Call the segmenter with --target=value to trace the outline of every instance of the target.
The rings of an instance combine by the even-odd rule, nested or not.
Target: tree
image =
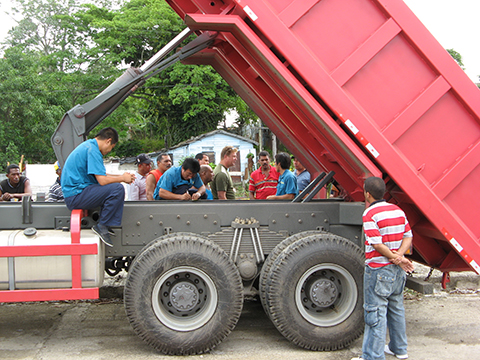
[[[126,66],[140,66],[184,28],[183,22],[163,0],[132,0],[114,9],[109,0],[87,4],[82,0],[14,0],[14,11],[22,14],[23,18],[10,33],[5,52],[5,57],[0,61],[1,73],[6,79],[0,88],[0,122],[0,147],[4,155],[10,139],[15,139],[16,150],[10,145],[10,153],[21,152],[29,162],[54,161],[53,152],[50,147],[50,137],[63,114],[77,104],[83,104],[95,97],[118,77]],[[223,112],[234,107],[249,109],[226,83],[211,67],[177,64],[150,80],[105,120],[99,127],[112,126],[119,131],[121,143],[116,148],[117,155],[132,155],[133,151],[149,152],[216,128],[223,119]]]
[[[465,70],[464,65],[463,63],[461,54],[456,51],[453,49],[447,49],[447,51],[457,63],[463,70]]]
[[[221,77],[209,66],[189,66],[178,63],[151,79],[132,96],[140,101],[141,106],[128,118],[131,141],[139,140],[146,141],[146,137],[153,133],[167,147],[196,135],[215,129],[222,120],[226,110],[239,106],[245,115],[248,107]],[[132,66],[138,67],[157,52],[185,27],[182,21],[163,0],[132,0],[124,5],[120,10],[106,13],[91,5],[82,17],[88,21],[89,27],[99,29],[93,37],[101,52],[114,63],[119,64],[123,61]],[[190,41],[196,36],[192,35]]]

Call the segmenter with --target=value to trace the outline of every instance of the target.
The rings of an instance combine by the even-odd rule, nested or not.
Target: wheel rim
[[[353,276],[344,268],[336,264],[328,263],[317,265],[307,270],[298,281],[295,292],[295,301],[297,308],[302,316],[309,322],[315,326],[326,327],[338,325],[346,319],[353,311],[356,305],[357,299],[357,287]]]
[[[207,274],[200,270],[192,267],[184,266],[169,270],[156,281],[152,294],[152,302],[154,311],[157,318],[166,326],[175,331],[191,331],[199,328],[208,322],[216,311],[218,299],[216,287],[211,279]]]

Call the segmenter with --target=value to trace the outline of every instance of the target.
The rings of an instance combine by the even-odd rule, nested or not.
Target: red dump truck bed
[[[414,232],[414,259],[447,272],[473,269],[480,274],[480,238],[479,203],[471,196],[480,183],[480,91],[401,0],[166,0],[190,28],[198,33],[209,31],[219,32],[211,47],[188,59],[188,63],[212,65],[275,133],[281,140],[313,173],[333,169],[337,180],[352,200],[363,201],[362,183],[367,175],[381,176],[386,180],[389,201],[396,203],[406,211]]]

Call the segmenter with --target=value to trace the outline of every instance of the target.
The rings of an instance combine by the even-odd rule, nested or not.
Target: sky
[[[480,28],[478,25],[478,19],[480,12],[480,0],[404,0],[404,1],[445,49],[453,49],[461,54],[463,61],[466,73],[474,82],[478,82],[478,77],[480,74],[480,42],[477,40],[480,33]],[[1,0],[0,5],[0,43],[4,39],[8,32],[15,24],[14,20],[4,12],[10,10],[10,0]]]

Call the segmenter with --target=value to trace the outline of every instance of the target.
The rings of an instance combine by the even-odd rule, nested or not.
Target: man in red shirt
[[[270,165],[269,155],[267,151],[261,151],[259,154],[259,160],[260,168],[252,172],[249,182],[249,194],[251,200],[258,199],[266,199],[270,195],[275,195],[279,177],[280,175],[277,171],[275,167]]]
[[[154,199],[153,195],[156,187],[156,185],[163,173],[169,169],[172,165],[172,161],[169,155],[165,153],[160,153],[157,158],[157,169],[150,171],[147,176],[146,183],[146,190],[147,200],[153,201]]]

